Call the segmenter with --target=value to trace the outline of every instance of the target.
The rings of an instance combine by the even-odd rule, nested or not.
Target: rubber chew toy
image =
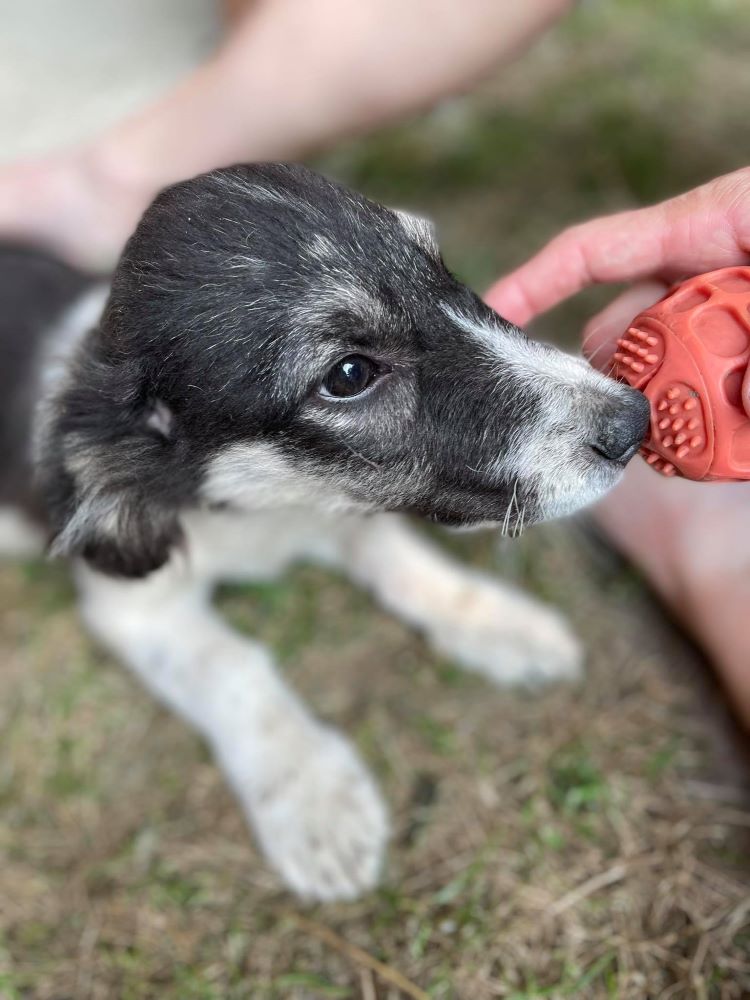
[[[750,267],[732,267],[698,276],[672,289],[664,299],[638,315],[619,342],[613,358],[613,376],[644,392],[651,405],[651,428],[640,452],[649,464],[666,476],[680,475],[693,480],[750,480],[750,417],[742,406],[742,383],[750,358]]]

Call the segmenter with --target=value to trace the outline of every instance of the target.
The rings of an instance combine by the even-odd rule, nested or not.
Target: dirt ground
[[[302,909],[284,892],[258,856],[228,791],[199,739],[157,705],[82,633],[65,567],[36,563],[0,566],[0,999],[307,1000],[311,998],[513,1000],[540,998],[738,998],[750,996],[750,791],[748,759],[705,664],[628,568],[591,543],[576,521],[534,529],[518,542],[500,544],[492,535],[442,539],[462,558],[512,579],[567,611],[585,640],[590,657],[584,685],[538,692],[500,692],[462,674],[339,578],[304,566],[274,586],[228,588],[219,599],[231,622],[271,644],[291,681],[320,714],[350,733],[377,774],[392,810],[395,831],[382,889],[358,903]],[[318,162],[323,168],[389,203],[414,207],[437,219],[448,263],[479,289],[569,221],[609,209],[654,200],[750,161],[750,11],[742,0],[622,0],[618,5],[589,3],[524,61],[473,94],[395,130],[340,148]],[[571,344],[602,290],[556,312],[538,326],[542,335]]]

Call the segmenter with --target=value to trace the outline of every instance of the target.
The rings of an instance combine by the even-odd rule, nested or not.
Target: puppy
[[[211,609],[211,592],[218,580],[264,580],[298,559],[312,559],[345,572],[454,661],[500,684],[572,678],[579,674],[580,648],[557,613],[485,576],[456,564],[411,530],[405,513],[450,526],[498,525],[506,532],[575,510],[613,487],[646,431],[649,410],[642,396],[507,324],[447,270],[428,224],[382,207],[297,165],[261,165],[220,170],[175,186],[158,197],[132,235],[108,289],[36,254],[7,248],[0,259],[2,382],[3,535],[16,551],[32,546],[43,520],[52,553],[72,559],[84,620],[93,634],[208,740],[267,858],[290,888],[308,899],[351,898],[376,884],[388,833],[386,810],[370,775],[347,739],[315,719],[275,671],[270,652],[229,628]]]

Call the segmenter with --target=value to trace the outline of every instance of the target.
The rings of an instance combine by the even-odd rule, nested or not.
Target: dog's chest
[[[334,561],[340,519],[320,514],[304,508],[286,508],[278,511],[241,512],[196,510],[187,512],[181,519],[186,541],[186,553],[192,571],[200,578],[212,580],[262,580],[276,577],[295,561],[305,559],[326,563]]]

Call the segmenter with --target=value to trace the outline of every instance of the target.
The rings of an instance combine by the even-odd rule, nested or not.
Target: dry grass
[[[319,908],[298,921],[298,912],[257,859],[232,801],[199,742],[149,700],[122,672],[95,652],[74,621],[71,594],[61,574],[4,572],[2,635],[7,747],[2,783],[3,914],[8,995],[40,997],[393,997],[401,995],[357,948],[435,996],[485,997],[694,995],[740,997],[750,986],[746,849],[750,815],[729,757],[700,711],[710,704],[689,648],[662,623],[633,580],[598,573],[570,534],[547,528],[522,542],[515,574],[528,584],[543,578],[550,598],[569,606],[588,634],[592,661],[585,687],[537,696],[496,694],[429,655],[421,642],[375,610],[354,590],[313,570],[299,570],[290,584],[256,591],[235,588],[223,597],[226,613],[276,642],[293,680],[318,709],[353,733],[381,779],[394,812],[396,832],[385,886],[375,897],[353,905]],[[461,545],[469,557],[488,566],[496,562],[479,539]]]
[[[317,710],[353,735],[381,781],[394,815],[395,834],[383,889],[362,902],[301,911],[281,890],[255,853],[235,805],[199,740],[157,706],[84,636],[77,622],[71,588],[63,569],[36,565],[0,569],[0,802],[0,997],[40,1000],[132,998],[363,998],[604,998],[738,998],[750,995],[750,811],[746,773],[728,719],[698,658],[623,567],[600,564],[570,526],[542,528],[502,550],[488,536],[449,542],[464,558],[514,579],[569,611],[590,648],[589,677],[580,690],[504,694],[459,673],[341,580],[304,568],[279,585],[228,590],[221,599],[228,618],[272,644],[291,680]],[[440,218],[450,258],[479,284],[570,218],[622,202],[658,196],[750,159],[748,48],[750,24],[738,5],[669,0],[652,12],[644,0],[587,13],[504,79],[505,104],[498,111],[491,92],[438,115],[420,129],[404,129],[339,152],[328,166],[393,201],[417,202]],[[555,326],[570,335],[588,302],[557,314]]]

